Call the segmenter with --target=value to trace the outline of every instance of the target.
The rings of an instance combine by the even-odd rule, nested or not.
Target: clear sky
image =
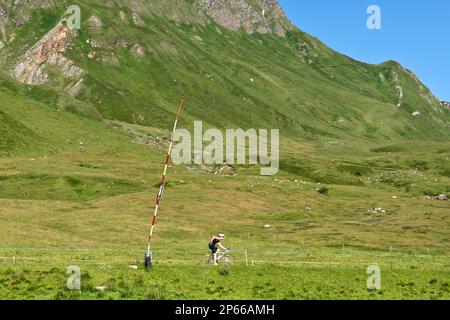
[[[339,52],[358,60],[370,63],[378,63],[388,60],[395,60],[418,75],[421,80],[426,84],[439,99],[450,101],[450,0],[298,0],[279,0],[290,20],[303,31],[317,37],[327,45]],[[378,5],[381,10],[381,30],[368,30],[367,25],[367,8],[371,5]]]

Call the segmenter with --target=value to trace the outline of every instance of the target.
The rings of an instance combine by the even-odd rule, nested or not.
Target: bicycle
[[[233,259],[230,254],[231,250],[227,249],[223,250],[220,250],[217,257],[217,264],[228,265],[234,264]],[[206,264],[213,264],[214,262],[214,254],[211,253],[208,257]]]

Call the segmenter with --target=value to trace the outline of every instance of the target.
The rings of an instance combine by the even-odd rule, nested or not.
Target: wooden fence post
[[[246,248],[244,251],[245,258],[246,266],[249,267],[248,258],[248,252]]]

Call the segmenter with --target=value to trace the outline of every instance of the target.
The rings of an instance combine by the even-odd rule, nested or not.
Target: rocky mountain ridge
[[[242,28],[248,33],[268,33],[273,32],[280,36],[285,36],[285,29],[290,29],[294,26],[288,21],[284,12],[277,0],[260,0],[252,2],[241,0],[234,0],[230,1],[224,0],[199,0],[201,8],[219,24],[233,30],[238,30]]]

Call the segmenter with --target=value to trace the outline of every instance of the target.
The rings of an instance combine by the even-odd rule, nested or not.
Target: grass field
[[[116,299],[241,298],[254,299],[339,299],[343,298],[382,299],[450,299],[448,284],[450,280],[448,236],[450,207],[448,201],[428,200],[425,196],[449,192],[448,162],[440,161],[449,155],[449,144],[428,142],[368,143],[362,140],[349,145],[344,141],[282,141],[281,171],[276,177],[260,177],[258,168],[249,166],[237,167],[237,176],[224,176],[188,171],[185,166],[172,166],[156,230],[154,245],[155,269],[149,272],[143,270],[142,263],[154,200],[164,157],[165,147],[151,147],[132,143],[133,138],[108,125],[63,113],[60,119],[61,133],[48,136],[56,141],[41,150],[20,152],[0,159],[0,191],[1,241],[0,294],[1,298],[89,299],[93,298]],[[228,235],[225,245],[238,251],[232,253],[236,264],[228,268],[201,265],[208,253],[206,245],[208,238],[221,230]],[[23,112],[22,120],[40,137],[53,130],[33,121],[33,109],[51,118],[62,113],[43,106],[28,106],[27,112],[11,107],[9,113]],[[82,291],[74,292],[66,288],[66,267],[77,264],[82,269]],[[374,264],[381,266],[382,290],[372,292],[366,288],[366,268]],[[318,182],[328,190],[324,194],[317,192]],[[77,125],[66,131],[67,121],[75,121]],[[137,263],[140,270],[129,269],[128,265]],[[95,286],[107,286],[106,291],[98,291]],[[54,143],[61,145],[61,150],[54,150]],[[381,206],[385,212],[371,212]],[[79,141],[84,141],[84,147],[80,150]]]
[[[200,260],[206,255],[199,250],[188,252],[177,250],[163,252],[156,250],[153,254],[158,261],[150,272],[140,265],[138,270],[130,269],[127,265],[132,259],[126,257],[126,251],[106,251],[98,250],[93,252],[60,250],[12,250],[7,252],[16,256],[15,260],[2,258],[2,264],[0,268],[1,297],[11,299],[148,299],[154,300],[167,299],[382,299],[449,299],[449,288],[450,272],[448,268],[448,256],[410,255],[362,251],[349,248],[343,254],[323,249],[301,249],[297,255],[290,253],[289,257],[266,256],[267,262],[251,260],[248,267],[240,252],[233,252],[236,265],[215,267],[208,265],[201,265]],[[381,290],[368,290],[366,283],[368,276],[366,272],[368,265],[379,265],[381,272]],[[81,290],[68,290],[66,285],[69,275],[65,269],[70,265],[79,266],[81,271]],[[6,249],[2,249],[3,256]],[[253,253],[249,252],[251,258]]]

